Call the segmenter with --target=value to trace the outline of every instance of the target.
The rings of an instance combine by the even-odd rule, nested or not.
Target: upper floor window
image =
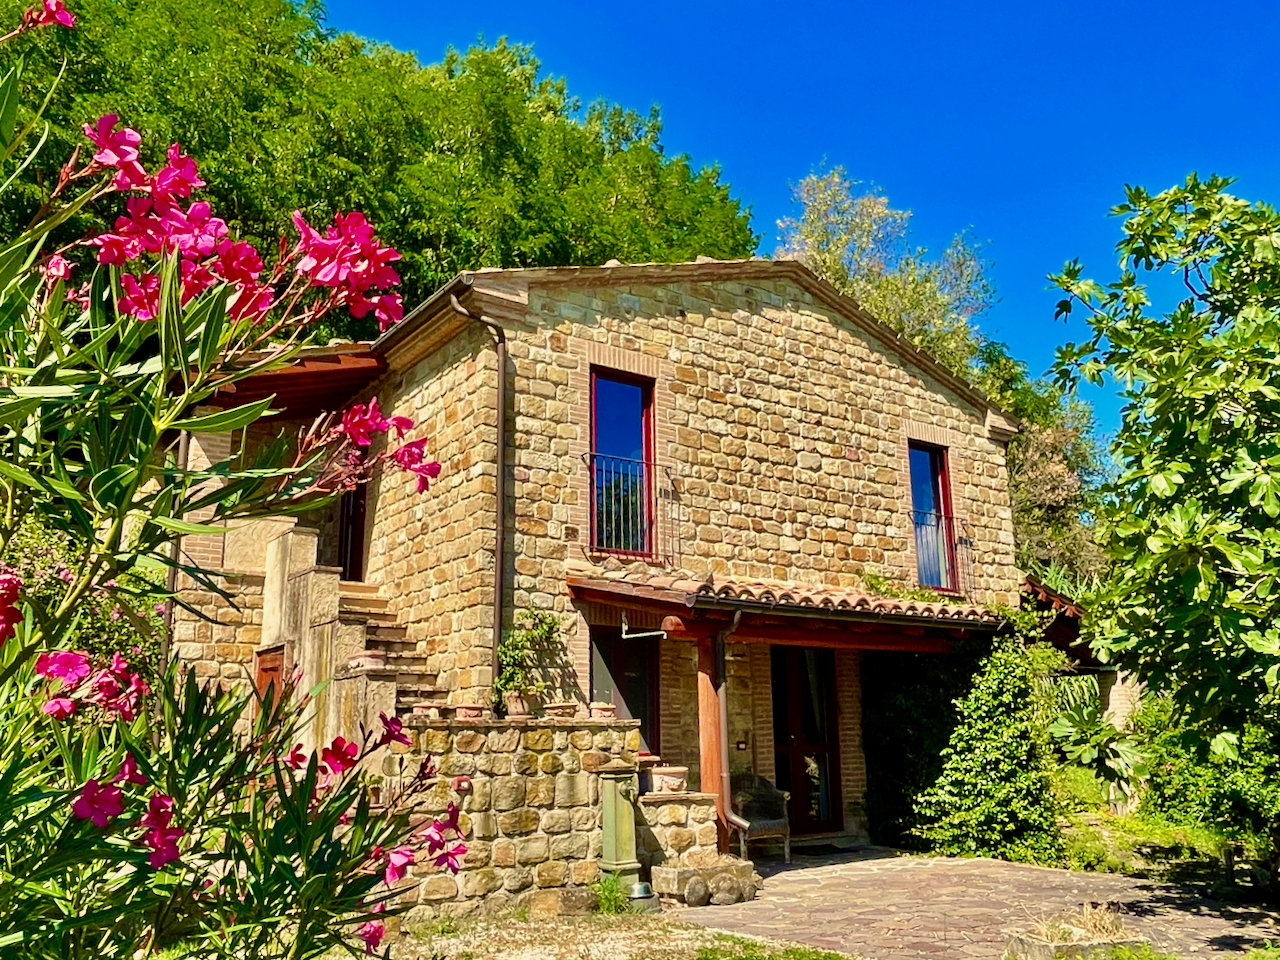
[[[955,521],[952,514],[946,448],[914,443],[909,444],[909,462],[918,577],[918,585],[948,591],[958,590],[954,535]]]
[[[653,381],[616,372],[592,369],[592,392],[590,470],[592,515],[591,542],[594,549],[624,554],[645,555],[653,553],[652,411]]]

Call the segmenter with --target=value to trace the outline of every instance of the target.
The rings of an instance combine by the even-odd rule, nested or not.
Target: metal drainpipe
[[[721,749],[721,781],[720,788],[727,824],[736,829],[745,829],[749,823],[732,811],[731,777],[729,766],[726,645],[728,638],[736,632],[740,624],[742,613],[740,609],[735,611],[731,626],[717,633],[715,648],[717,697],[718,701]]]
[[[179,572],[176,566],[180,557],[182,537],[178,536],[172,542],[170,548],[170,567],[167,573],[166,586],[169,597],[165,603],[164,625],[160,647],[160,664],[166,666],[171,651],[174,625],[175,605],[173,597],[176,592]],[[177,469],[181,472],[185,473],[189,465],[190,431],[182,430],[179,435],[177,455]]]
[[[491,664],[492,682],[496,682],[499,669],[498,652],[502,634],[505,590],[505,534],[507,526],[506,459],[506,372],[507,342],[504,330],[495,323],[472,312],[462,305],[456,295],[450,294],[450,303],[455,312],[486,327],[494,335],[497,364],[497,429],[495,493],[496,501],[495,584],[493,608],[493,644]]]

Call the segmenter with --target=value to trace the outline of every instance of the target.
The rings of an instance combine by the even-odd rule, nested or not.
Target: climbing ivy
[[[1063,857],[1063,844],[1057,821],[1059,811],[1052,790],[1053,751],[1038,701],[1043,695],[1043,680],[1064,658],[1043,645],[1026,646],[1021,638],[1007,634],[997,638],[970,691],[957,704],[959,720],[942,755],[942,771],[937,780],[915,800],[916,834],[928,842],[936,853],[987,856],[1022,862],[1056,863]]]

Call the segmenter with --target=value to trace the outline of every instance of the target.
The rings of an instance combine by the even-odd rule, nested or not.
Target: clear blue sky
[[[547,72],[567,78],[570,90],[585,101],[602,96],[644,112],[655,102],[663,109],[666,148],[721,167],[737,196],[750,206],[762,253],[773,252],[777,220],[790,210],[790,185],[824,159],[884,188],[893,205],[913,210],[917,241],[938,248],[965,227],[986,244],[1001,301],[982,326],[1039,373],[1049,366],[1058,343],[1084,337],[1084,324],[1056,322],[1044,275],[1076,256],[1102,281],[1114,277],[1118,223],[1106,215],[1128,182],[1164,189],[1194,170],[1236,176],[1239,195],[1280,204],[1280,108],[1275,77],[1280,58],[1280,5],[1266,2],[916,2],[669,2],[539,2],[431,3],[418,0],[329,0],[329,24],[413,51],[425,62],[437,61],[449,44],[462,49],[480,36],[532,43]],[[1117,403],[1106,394],[1093,395],[1104,432],[1115,428]]]

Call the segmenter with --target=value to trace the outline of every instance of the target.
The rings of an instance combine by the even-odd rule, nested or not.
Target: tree
[[[1093,649],[1169,695],[1183,716],[1208,722],[1218,752],[1232,752],[1235,734],[1247,720],[1273,709],[1280,680],[1280,421],[1280,215],[1269,205],[1248,202],[1228,193],[1230,179],[1190,175],[1183,184],[1154,195],[1134,186],[1113,213],[1124,218],[1120,277],[1106,287],[1085,278],[1077,261],[1052,278],[1064,291],[1060,315],[1083,308],[1093,332],[1089,340],[1060,349],[1058,374],[1066,385],[1112,378],[1121,385],[1124,405],[1112,453],[1119,470],[1100,500],[1101,540],[1112,562],[1109,580],[1091,619]]]
[[[295,208],[315,217],[337,206],[362,209],[402,253],[403,294],[413,305],[458,271],[486,266],[536,266],[682,260],[750,256],[756,244],[747,215],[713,166],[700,168],[663,147],[659,112],[643,116],[606,101],[582,108],[563,80],[546,76],[529,47],[502,42],[446,54],[441,62],[424,66],[411,54],[324,29],[320,4],[276,0],[81,0],[81,30],[42,38],[28,54],[27,91],[41,96],[66,62],[67,68],[45,115],[52,122],[50,156],[62,157],[77,143],[82,123],[128,102],[124,119],[144,136],[146,162],[159,161],[167,145],[178,140],[201,156],[208,197],[240,235],[259,246],[273,241]],[[0,225],[12,231],[25,224],[57,173],[52,160],[37,162],[35,178],[0,208]],[[113,211],[94,208],[66,229],[67,237],[100,228]],[[328,333],[367,336],[369,324],[328,319]],[[0,13],[22,10],[27,0],[4,0]]]
[[[777,255],[798,258],[880,320],[985,391],[996,404],[1024,422],[1022,431],[1009,446],[1010,487],[1019,562],[1029,568],[1056,566],[1078,581],[1088,581],[1099,571],[1102,558],[1093,541],[1089,518],[1101,458],[1092,437],[1094,426],[1090,407],[1070,398],[1053,381],[1030,377],[1025,364],[1012,358],[1005,345],[982,335],[976,323],[997,301],[980,248],[966,234],[957,235],[938,257],[911,243],[910,211],[895,209],[875,186],[857,194],[860,185],[840,166],[805,177],[794,190],[800,216],[778,222],[784,240]]]

